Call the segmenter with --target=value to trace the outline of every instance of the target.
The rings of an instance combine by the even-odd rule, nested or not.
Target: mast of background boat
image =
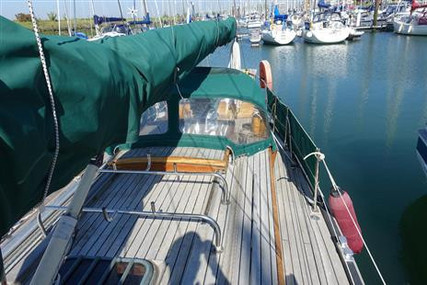
[[[304,10],[307,18],[308,15],[311,19],[311,4],[310,0],[305,0],[304,3]]]
[[[61,20],[60,13],[59,0],[56,1],[57,7],[57,11],[58,27],[58,34],[61,35]]]
[[[73,18],[74,24],[74,28],[73,26],[74,32],[74,36],[77,31],[77,23],[76,8],[76,2],[77,1],[73,0],[73,14],[74,20]]]
[[[92,0],[90,1],[91,5],[91,10],[92,14],[90,15],[92,20],[91,20],[90,24],[91,30],[91,37],[93,37],[94,36],[92,26],[95,29],[95,34],[98,35],[98,30],[95,24],[94,27],[93,26],[94,22],[93,21],[95,13],[94,0]]]
[[[176,13],[177,15],[176,6],[176,0],[174,0],[173,10],[172,14],[173,12],[173,22],[175,26],[177,24],[176,19]]]
[[[136,8],[136,0],[133,0],[133,11],[131,12],[131,16],[133,16],[133,21],[136,21],[136,12],[135,14]]]
[[[64,1],[64,3],[66,18],[67,28],[69,36],[72,36],[71,29],[70,17],[69,14],[70,16],[69,10],[71,9],[71,5],[70,3],[72,2],[68,2],[66,1],[68,0]],[[67,8],[67,4],[69,5]]]
[[[267,0],[264,0],[264,21],[266,21],[268,17],[268,11]]]
[[[155,5],[157,14],[158,16],[159,21],[161,29],[162,27],[163,29],[163,24],[161,18],[161,16],[159,10],[158,5],[156,0],[154,0]]]
[[[373,24],[375,30],[377,26],[378,11],[379,7],[379,1],[381,0],[375,0],[375,4],[374,17]]]
[[[143,9],[144,14],[142,15],[145,16],[146,16],[148,12],[147,5],[145,0],[141,0],[141,5]]]
[[[118,5],[120,13],[120,17],[122,20],[123,25],[125,25],[125,20],[123,16],[123,13],[120,1],[121,0],[117,0]]]

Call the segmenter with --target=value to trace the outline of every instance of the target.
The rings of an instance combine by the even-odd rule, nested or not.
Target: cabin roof
[[[169,91],[169,96],[180,97],[179,91],[184,98],[227,98],[236,99],[252,103],[267,113],[266,96],[265,90],[261,89],[255,80],[243,71],[227,68],[203,67],[196,67],[181,81],[178,84],[179,92],[176,86],[173,86]]]

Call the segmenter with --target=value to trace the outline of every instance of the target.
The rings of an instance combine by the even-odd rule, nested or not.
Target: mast
[[[265,0],[264,3],[264,12],[265,10],[264,15],[264,20],[267,20],[268,16],[268,13],[267,0]]]
[[[309,13],[311,9],[310,0],[305,0],[304,3],[304,11],[307,13],[305,14],[309,14]]]
[[[136,12],[135,14],[136,8],[136,0],[133,0],[133,13],[132,11],[133,20],[136,21]]]
[[[120,0],[117,0],[118,6],[119,6],[120,16],[122,20],[123,24],[124,24],[123,12],[121,6]]]
[[[373,22],[374,30],[377,25],[379,4],[379,0],[375,0],[375,3],[374,18]]]
[[[77,1],[73,0],[73,6],[74,22],[74,35],[77,31],[77,25],[76,10],[76,2]]]
[[[61,35],[61,20],[60,13],[59,0],[56,1],[57,5],[57,11],[58,27],[58,34]]]
[[[144,15],[143,14],[144,18],[146,16],[148,12],[147,5],[145,0],[142,0],[141,3],[142,9],[143,7]]]
[[[162,27],[163,29],[163,22],[162,22],[160,13],[157,1],[156,0],[154,1],[155,3],[156,11],[157,13],[161,29]]]

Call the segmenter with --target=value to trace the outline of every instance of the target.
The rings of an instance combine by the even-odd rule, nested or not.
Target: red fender
[[[342,194],[342,200],[339,195],[331,193],[329,197],[329,207],[339,226],[343,234],[347,239],[348,246],[351,248],[354,253],[360,253],[363,248],[363,241],[361,236],[359,235],[358,230],[361,234],[361,230],[359,225],[357,219],[353,204],[351,199],[347,192],[343,191]],[[348,212],[343,202],[343,199],[349,210]],[[352,216],[355,223],[355,225],[351,218]],[[350,217],[349,211],[352,215]]]
[[[259,65],[259,69],[260,85],[261,88],[266,88],[266,87],[271,90],[273,89],[273,81],[271,69],[269,62],[266,60],[262,60]]]

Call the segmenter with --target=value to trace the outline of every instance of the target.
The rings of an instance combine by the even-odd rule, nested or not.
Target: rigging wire
[[[357,232],[362,240],[364,245],[371,260],[383,284],[387,284],[386,283],[381,273],[377,264],[374,259],[374,258],[357,225],[347,205],[347,204],[342,196],[341,191],[339,191],[339,188],[336,183],[325,161],[326,160],[322,160],[330,180],[334,189],[338,192],[341,199],[346,209]]]
[[[52,86],[49,74],[45,57],[41,40],[39,33],[38,27],[34,13],[32,2],[32,0],[27,0],[27,2],[32,22],[32,24],[37,44],[41,63],[42,67],[48,90],[51,108],[54,126],[55,138],[55,147],[54,154],[51,165],[49,171],[46,184],[44,191],[43,196],[41,203],[39,207],[39,213],[43,212],[44,208],[44,203],[48,193],[54,172],[59,154],[60,143],[59,140],[59,125],[56,111],[55,102]]]

